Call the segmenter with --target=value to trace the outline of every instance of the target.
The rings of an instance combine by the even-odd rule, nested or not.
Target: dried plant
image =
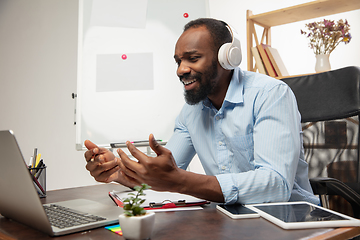
[[[307,31],[301,30],[301,34],[305,35],[310,40],[309,45],[316,55],[321,54],[329,54],[342,42],[348,44],[352,37],[350,33],[350,25],[345,18],[345,23],[341,18],[335,25],[334,21],[324,19],[323,21],[309,23],[305,24]]]

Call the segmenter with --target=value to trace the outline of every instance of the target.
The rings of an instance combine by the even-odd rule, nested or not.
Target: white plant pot
[[[149,239],[151,235],[153,227],[155,220],[155,213],[153,212],[148,212],[144,215],[138,216],[132,216],[130,217],[124,214],[119,215],[119,222],[123,235],[124,239],[132,239],[136,240],[145,239]]]

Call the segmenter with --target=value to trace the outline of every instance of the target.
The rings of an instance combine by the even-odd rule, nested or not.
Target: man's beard
[[[214,59],[211,66],[205,73],[201,73],[197,72],[195,74],[184,76],[182,77],[184,78],[197,79],[195,80],[199,83],[198,87],[191,90],[185,90],[184,95],[186,103],[190,105],[194,105],[198,103],[203,100],[205,100],[208,95],[212,93],[215,87],[215,82],[214,80],[217,75],[217,59]]]

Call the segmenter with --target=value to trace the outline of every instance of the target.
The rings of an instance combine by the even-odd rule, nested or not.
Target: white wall
[[[25,159],[29,159],[32,154],[34,146],[38,148],[48,167],[47,178],[47,189],[54,189],[94,184],[95,182],[84,168],[85,164],[82,153],[75,150],[74,103],[70,93],[76,92],[77,46],[77,20],[78,6],[76,0],[0,0],[0,129],[13,129],[16,135]],[[296,23],[272,28],[272,46],[278,49],[290,74],[297,74],[314,72],[315,58],[312,52],[307,46],[307,39],[300,34],[300,29],[304,27],[304,22]],[[262,0],[245,1],[227,0],[209,0],[211,17],[221,19],[229,23],[237,29],[240,35],[243,49],[243,60],[241,67],[246,70],[246,10],[251,9],[256,14],[306,2],[298,0],[276,0],[272,1]],[[326,17],[335,20],[342,18],[347,18],[352,27],[351,31],[353,38],[349,45],[340,45],[331,55],[330,59],[333,69],[353,65],[360,66],[360,10]],[[189,169],[198,172],[203,172],[199,163],[195,162]]]
[[[76,91],[77,51],[77,19],[78,13],[77,0],[0,0],[0,112],[1,116],[0,123],[0,130],[12,129],[16,135],[25,159],[29,159],[33,152],[33,148],[37,147],[47,165],[47,189],[52,189],[91,184],[95,181],[90,178],[84,167],[83,153],[75,151],[75,128],[73,124],[74,118],[74,102],[70,95]]]

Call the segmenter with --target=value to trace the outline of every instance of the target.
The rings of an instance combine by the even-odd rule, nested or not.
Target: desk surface
[[[347,239],[360,234],[360,227],[352,228],[329,228],[298,230],[284,230],[262,218],[250,219],[234,220],[226,216],[215,209],[215,204],[211,204],[202,210],[191,211],[163,212],[156,213],[156,217],[155,224],[151,240],[165,239],[206,240],[211,239],[215,240],[232,239],[264,239],[269,240],[274,239],[278,240],[299,239]],[[124,238],[103,228],[100,228],[59,237],[52,238],[43,233],[0,216],[0,240],[24,239],[28,240],[51,239],[59,239],[63,240],[74,239],[106,239],[110,240],[115,239],[120,240]],[[44,203],[48,203],[79,198],[85,198],[108,204],[114,204],[108,196],[108,192],[112,190],[116,190],[120,191],[126,188],[116,184],[103,184],[99,185],[59,190],[48,191],[47,198],[40,200]]]

